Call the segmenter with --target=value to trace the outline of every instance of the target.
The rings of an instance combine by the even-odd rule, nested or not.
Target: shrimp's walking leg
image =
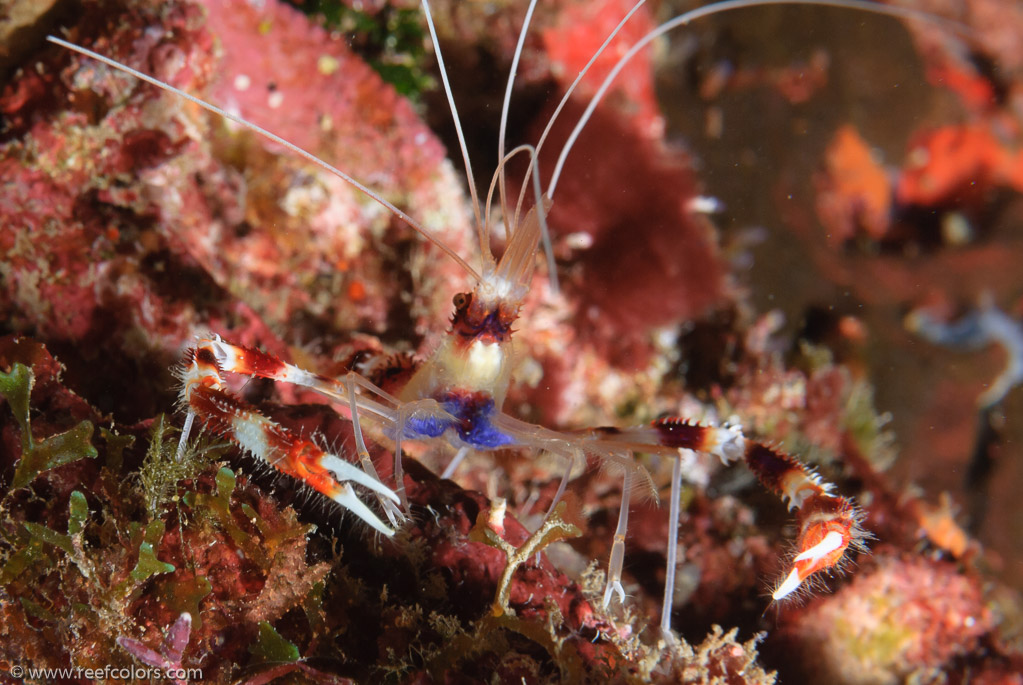
[[[348,481],[361,485],[393,502],[398,502],[397,495],[377,479],[337,456],[328,452],[261,414],[253,407],[224,388],[220,365],[210,340],[202,340],[186,354],[183,376],[182,400],[190,413],[199,417],[212,432],[227,438],[246,451],[284,473],[302,481],[351,511],[379,532],[390,537],[395,530],[381,521],[377,515],[362,502]],[[190,428],[186,418],[186,428]]]
[[[668,640],[673,639],[671,631],[671,619],[674,597],[674,590],[677,561],[678,534],[680,511],[680,504],[682,473],[682,448],[674,460],[672,475],[669,514],[669,538],[668,542],[665,581],[665,587],[660,625],[662,633]],[[683,450],[687,453],[691,454],[691,450]]]
[[[185,421],[181,431],[175,457],[176,461],[181,462],[183,459],[187,441],[191,431],[196,414],[190,409],[186,413]]]
[[[621,575],[624,562],[625,540],[628,522],[629,506],[629,500],[632,487],[632,470],[626,470],[624,475],[620,513],[608,566],[608,574],[603,597],[603,606],[606,610],[611,601],[612,593],[617,593],[619,601],[624,603],[625,597],[624,589],[621,583]]]
[[[366,473],[379,481],[379,476],[369,454],[362,432],[356,400],[354,374],[350,373],[346,378],[346,384],[348,388],[348,405],[351,413],[357,452],[362,466]],[[404,516],[399,508],[382,494],[377,494],[378,499],[392,525],[397,526],[399,521],[404,520]],[[395,475],[397,486],[398,501],[406,512],[408,509],[403,480],[400,470],[400,444],[399,442],[395,452],[396,468]]]
[[[468,446],[463,446],[458,451],[455,456],[447,466],[441,475],[441,479],[450,479],[454,474],[458,467],[468,454],[470,450]]]
[[[402,464],[400,460],[402,439],[437,438],[454,425],[455,419],[440,402],[428,398],[400,403],[396,410],[392,430],[396,445],[394,470],[399,494],[407,510],[407,503],[405,495]],[[445,477],[449,477],[448,470],[452,471],[466,454],[461,450],[456,456],[454,461],[445,472]]]
[[[566,489],[568,483],[575,468],[577,458],[581,456],[578,452],[574,451],[569,455],[569,462],[564,475],[561,481],[554,497],[545,515],[544,521],[550,518]]]

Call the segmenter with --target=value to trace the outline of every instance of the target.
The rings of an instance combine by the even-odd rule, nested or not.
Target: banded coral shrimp
[[[613,585],[609,585],[607,591],[606,589],[605,594],[613,588],[615,587]],[[627,507],[622,510],[627,511]],[[628,489],[625,490],[628,491]],[[645,439],[644,440],[645,442]],[[620,550],[620,547],[619,548]]]

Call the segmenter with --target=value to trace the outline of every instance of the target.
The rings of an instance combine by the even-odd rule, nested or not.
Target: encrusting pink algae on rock
[[[42,40],[52,31],[263,125],[364,182],[474,264],[477,251],[458,155],[450,152],[447,106],[432,90],[408,101],[346,43],[345,31],[424,32],[415,2],[319,4],[336,22],[327,26],[283,3],[92,2],[39,21],[34,42],[0,92],[0,583],[0,671],[14,666],[103,668],[159,663],[199,669],[207,682],[598,682],[771,683],[776,669],[787,682],[1011,682],[1023,663],[1010,627],[1020,614],[1020,597],[991,580],[977,544],[958,526],[953,509],[907,493],[884,471],[896,453],[856,355],[855,322],[845,320],[834,348],[788,339],[777,314],[755,312],[731,240],[700,213],[701,168],[674,138],[668,143],[653,70],[662,53],[638,59],[592,120],[569,161],[549,219],[562,289],[554,296],[541,266],[517,331],[519,366],[505,411],[556,428],[638,424],[668,413],[703,421],[740,420],[747,432],[806,459],[859,503],[878,542],[833,589],[766,612],[765,583],[774,582],[787,552],[789,515],[741,472],[700,454],[687,461],[672,645],[655,628],[663,589],[668,507],[634,499],[627,543],[625,608],[601,609],[602,576],[620,503],[619,478],[590,464],[571,484],[554,522],[556,545],[531,538],[557,489],[564,465],[513,449],[472,456],[450,481],[435,476],[452,456],[441,444],[403,444],[412,522],[393,539],[372,537],[304,488],[205,436],[176,460],[177,363],[194,337],[213,333],[331,376],[358,368],[387,390],[398,390],[447,328],[451,298],[468,280],[456,264],[369,198],[283,149],[169,94]],[[496,155],[496,119],[524,5],[438,2],[434,10],[474,159],[484,190]],[[566,86],[631,4],[622,0],[564,0],[539,7],[513,100],[510,145],[537,138]],[[343,452],[353,444],[352,424],[318,396],[284,385],[252,381],[237,389],[274,419]],[[599,80],[587,79],[556,125],[541,161],[543,175]],[[605,74],[624,49],[656,24],[655,11],[643,8],[595,70]],[[392,442],[368,425],[371,455],[385,483],[391,480]],[[670,460],[643,458],[666,501]],[[515,195],[522,168],[508,174]]]

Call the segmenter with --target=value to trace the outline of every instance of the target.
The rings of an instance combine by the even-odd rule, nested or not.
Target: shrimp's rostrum
[[[795,457],[745,435],[738,427],[708,425],[672,416],[632,427],[555,430],[515,417],[504,407],[517,365],[512,338],[521,313],[530,289],[547,240],[546,215],[556,203],[557,184],[574,141],[623,65],[657,36],[710,12],[768,3],[730,2],[671,20],[643,38],[618,61],[561,149],[546,149],[546,130],[539,142],[506,152],[500,140],[497,170],[490,186],[500,200],[478,200],[471,170],[468,175],[478,238],[478,255],[459,254],[416,221],[416,208],[400,209],[366,186],[293,146],[291,152],[307,158],[365,193],[440,249],[460,266],[473,287],[454,295],[452,316],[445,336],[421,361],[403,388],[392,393],[353,370],[338,378],[311,373],[262,351],[211,336],[202,338],[186,352],[180,397],[188,416],[182,439],[184,445],[193,416],[207,428],[342,505],[383,535],[390,536],[410,513],[402,465],[402,445],[412,441],[443,442],[462,453],[512,449],[531,455],[543,453],[557,456],[566,467],[550,511],[560,499],[576,467],[592,460],[622,478],[621,501],[603,596],[605,608],[615,596],[625,601],[624,574],[630,498],[635,490],[656,494],[657,488],[640,455],[655,454],[674,460],[677,473],[687,450],[713,455],[726,464],[741,462],[767,490],[780,497],[795,514],[798,526],[795,554],[771,595],[777,601],[789,596],[813,575],[842,567],[850,550],[863,550],[866,537],[858,507]],[[227,373],[263,378],[309,388],[324,395],[353,420],[355,441],[345,454],[335,454],[267,418],[224,386]],[[394,444],[394,481],[381,481],[369,457],[362,426],[371,423]],[[506,163],[517,154],[525,157],[529,166],[516,194],[505,187]],[[675,549],[668,551],[668,580],[661,627],[669,629]],[[557,160],[553,175],[543,179],[534,170],[541,154]],[[494,254],[490,237],[502,232],[507,237],[499,257]],[[671,493],[672,513],[677,519],[680,481],[676,476]],[[213,110],[266,136],[270,134],[221,110]],[[534,4],[530,4],[519,40],[527,35]],[[865,4],[849,1],[820,3],[863,9]],[[388,522],[362,499],[374,498]],[[490,224],[497,217],[506,223],[501,232]],[[507,95],[501,121],[503,132],[508,109]],[[456,124],[455,102],[447,89]],[[424,14],[430,22],[430,9],[424,0]],[[463,143],[462,154],[468,167],[468,151]]]

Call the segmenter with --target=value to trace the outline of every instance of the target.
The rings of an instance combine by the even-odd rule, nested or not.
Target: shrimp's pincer
[[[222,375],[225,371],[285,380],[305,385],[317,378],[262,352],[228,344],[215,337],[200,339],[194,348],[187,350],[181,375],[182,381],[181,400],[188,414],[180,439],[178,451],[179,457],[188,438],[193,416],[199,418],[210,431],[228,439],[250,454],[281,472],[298,479],[350,511],[383,535],[392,536],[395,529],[382,521],[359,497],[352,484],[361,486],[375,493],[381,501],[399,502],[396,493],[381,482],[375,473],[370,474],[261,414],[258,410],[225,388]]]

